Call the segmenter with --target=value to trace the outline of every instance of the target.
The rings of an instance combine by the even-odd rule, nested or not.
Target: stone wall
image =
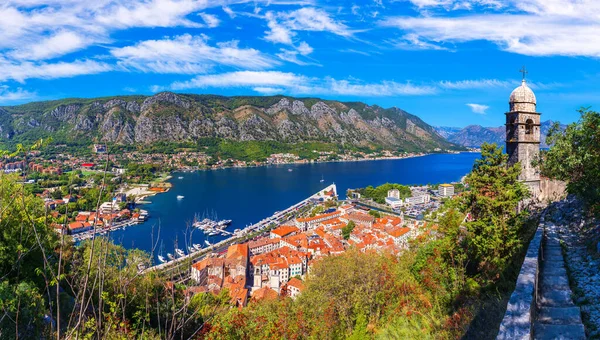
[[[530,339],[533,333],[532,328],[535,317],[538,278],[541,248],[544,229],[543,224],[544,216],[534,236],[530,243],[516,283],[516,287],[509,300],[506,312],[500,327],[497,339]]]
[[[567,196],[566,188],[566,184],[565,182],[542,177],[540,180],[540,189],[538,199],[541,202],[547,203],[561,200]]]

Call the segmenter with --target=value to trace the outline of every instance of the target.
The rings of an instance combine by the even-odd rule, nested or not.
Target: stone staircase
[[[582,323],[580,309],[572,301],[572,293],[570,288],[558,232],[558,227],[551,223],[547,223],[545,232],[538,280],[537,295],[537,312],[534,319],[533,330],[533,339],[586,339],[584,327]]]

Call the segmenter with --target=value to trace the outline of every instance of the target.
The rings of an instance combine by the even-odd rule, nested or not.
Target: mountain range
[[[66,143],[70,141],[109,142],[124,144],[151,144],[157,142],[175,142],[192,141],[202,138],[215,138],[240,141],[266,140],[293,143],[314,141],[366,147],[378,147],[408,151],[428,151],[436,149],[455,149],[460,147],[449,142],[432,127],[418,117],[395,107],[387,108],[356,102],[345,102],[307,98],[295,98],[284,96],[237,96],[231,97],[211,95],[177,94],[169,92],[163,92],[152,96],[121,96],[86,99],[66,99],[0,107],[0,143],[19,142],[51,136],[57,141]]]
[[[450,142],[467,147],[479,147],[484,143],[495,143],[503,146],[505,143],[505,132],[506,130],[504,126],[494,127],[485,127],[478,125],[470,125],[463,128],[451,127],[435,127],[436,131]],[[551,120],[541,122],[541,142],[540,147],[547,148],[546,139],[547,134],[550,128],[555,123]],[[564,130],[567,126],[561,124],[560,127]]]

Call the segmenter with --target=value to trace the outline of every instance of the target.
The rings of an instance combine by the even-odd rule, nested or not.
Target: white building
[[[395,209],[399,208],[403,205],[402,200],[396,197],[386,197],[385,201],[391,208]]]
[[[388,191],[387,195],[388,199],[390,197],[398,199],[400,199],[400,191],[397,189],[392,189]]]
[[[405,204],[407,205],[411,205],[428,203],[430,200],[430,195],[426,194],[422,194],[424,195],[415,196],[406,198],[405,200]]]
[[[440,184],[438,190],[438,194],[443,197],[450,197],[454,195],[454,186],[450,184]]]

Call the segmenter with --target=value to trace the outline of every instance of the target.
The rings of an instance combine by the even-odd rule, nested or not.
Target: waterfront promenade
[[[156,271],[163,272],[167,272],[175,270],[181,265],[190,261],[194,262],[201,259],[208,254],[224,250],[226,246],[237,241],[243,241],[247,239],[249,235],[262,232],[268,229],[273,224],[277,225],[286,221],[286,216],[310,204],[315,200],[326,197],[326,193],[333,192],[333,196],[337,197],[337,188],[334,182],[330,185],[307,198],[291,206],[284,210],[276,212],[271,216],[247,227],[235,234],[231,237],[209,246],[203,249],[182,256],[170,261],[147,268],[142,272]]]

